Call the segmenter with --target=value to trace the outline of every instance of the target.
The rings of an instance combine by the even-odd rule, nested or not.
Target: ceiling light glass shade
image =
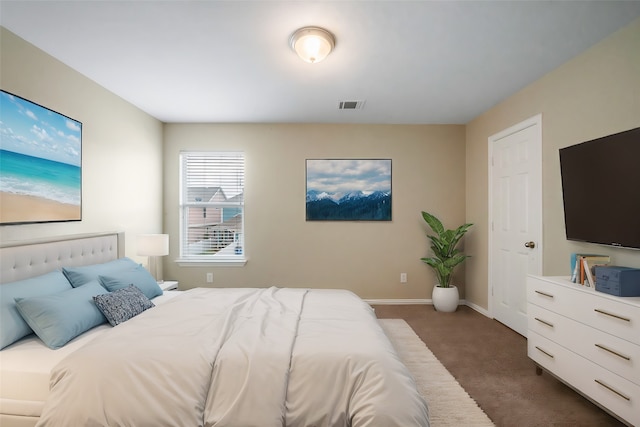
[[[305,27],[299,29],[293,33],[290,39],[290,44],[293,50],[298,54],[300,58],[309,63],[316,63],[321,61],[332,51],[335,46],[335,37],[328,31],[318,27]]]

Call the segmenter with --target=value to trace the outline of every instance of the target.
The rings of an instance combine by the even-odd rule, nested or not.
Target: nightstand
[[[159,283],[159,285],[163,291],[165,291],[178,290],[178,286],[179,282],[177,281],[165,281],[161,283]]]

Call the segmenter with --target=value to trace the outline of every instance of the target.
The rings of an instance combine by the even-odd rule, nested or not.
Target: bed
[[[60,278],[61,269],[73,286],[73,272],[98,269],[126,262],[123,233],[101,233],[3,245],[0,249],[0,288],[4,311],[18,283],[51,288],[49,294],[13,298],[20,314],[38,334],[29,333],[8,344],[3,332],[0,354],[0,425],[5,426],[67,426],[71,425],[146,426],[429,426],[428,409],[409,373],[378,324],[372,309],[353,293],[343,290],[276,288],[197,288],[184,292],[166,291],[156,295],[132,278],[118,280],[118,273],[99,274],[101,287],[90,281],[69,290]],[[62,307],[70,313],[88,309],[86,293],[95,294],[93,300],[110,322],[83,319],[82,329],[67,315],[60,321],[32,325],[32,305]],[[145,306],[119,322],[120,304],[114,316],[102,302],[126,297]],[[68,323],[61,342],[58,329]],[[123,286],[128,281],[136,282],[136,286]],[[76,300],[83,300],[76,311]]]

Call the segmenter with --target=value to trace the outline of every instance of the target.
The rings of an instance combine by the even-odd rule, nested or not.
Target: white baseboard
[[[492,317],[487,310],[473,303],[467,302],[464,304],[466,305],[479,313],[485,316],[485,317],[492,318]]]
[[[431,299],[365,299],[364,301],[371,305],[431,305],[433,304]],[[492,318],[487,310],[473,303],[468,302],[464,299],[459,300],[459,305],[465,305],[467,306],[488,318]]]
[[[432,305],[432,299],[364,299],[365,302],[371,305],[421,305],[419,304],[426,305]]]
[[[433,305],[432,299],[365,299],[364,301],[371,305],[426,305]],[[464,299],[460,299],[458,305],[468,305]]]

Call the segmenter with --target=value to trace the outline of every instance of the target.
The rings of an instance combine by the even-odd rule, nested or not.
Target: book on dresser
[[[574,253],[571,257],[571,266],[572,270],[571,281],[583,285],[594,287],[595,285],[595,266],[600,265],[608,265],[610,262],[610,258],[608,255],[594,254],[586,254]]]
[[[595,279],[594,281],[595,269],[593,274],[592,275],[591,269],[588,262],[586,257],[582,257],[581,259],[582,263],[581,269],[583,270],[584,274],[584,279],[583,284],[587,286],[594,287],[595,287]]]

